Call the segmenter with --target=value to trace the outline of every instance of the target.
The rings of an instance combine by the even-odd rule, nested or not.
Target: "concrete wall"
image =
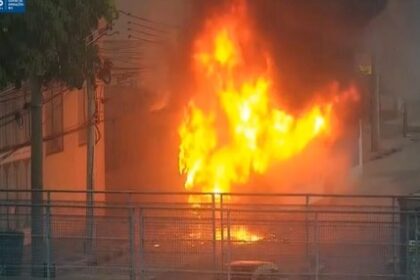
[[[182,179],[178,174],[178,146],[177,127],[179,123],[180,111],[169,107],[173,100],[177,99],[177,94],[173,86],[176,82],[178,73],[174,71],[176,58],[180,56],[179,48],[184,45],[180,43],[186,30],[191,8],[191,0],[175,0],[171,1],[161,0],[152,1],[148,0],[133,1],[125,0],[118,0],[117,7],[138,17],[149,19],[149,23],[121,14],[115,28],[121,34],[108,38],[106,48],[115,50],[109,54],[115,65],[113,84],[105,89],[105,100],[106,176],[106,190],[156,191],[161,190],[172,191],[183,190]],[[162,31],[156,32],[138,26],[132,27],[138,30],[152,33],[157,36],[149,37],[136,32],[127,32],[127,21],[134,21]],[[129,82],[117,82],[118,76],[124,76],[124,72],[129,72],[127,68],[139,68],[137,75],[131,77]],[[130,33],[138,38],[144,38],[158,42],[151,43],[127,37]],[[129,45],[131,54],[124,55],[124,49]],[[137,55],[141,55],[141,59],[133,59],[133,52]]]
[[[86,133],[79,131],[72,131],[78,128],[81,124],[79,113],[80,99],[80,95],[86,93],[83,91],[75,90],[63,93],[63,131],[65,134],[63,137],[64,146],[63,150],[52,154],[47,154],[44,141],[44,168],[43,172],[45,189],[64,190],[86,190],[86,145],[79,145],[79,133]],[[0,165],[3,171],[2,175],[0,188],[30,188],[30,147],[25,147],[16,151],[11,155],[1,160]],[[104,134],[104,125],[100,122],[99,127],[101,131],[102,137],[96,146],[95,157],[95,189],[99,190],[103,190],[105,185],[105,179],[104,170],[105,166],[104,159],[104,149],[105,145]],[[28,172],[21,172],[20,176],[11,176],[5,173],[6,168],[14,173],[13,167],[19,165],[20,161],[28,163]],[[68,194],[55,197],[58,199],[67,199],[71,200],[75,199]],[[45,108],[44,106],[44,133],[46,123]],[[79,196],[76,200],[84,199],[84,196]],[[25,182],[18,185],[17,181]],[[8,133],[14,133],[12,128]],[[23,129],[16,126],[16,130]],[[6,176],[12,178],[7,180]]]
[[[144,96],[140,88],[115,86],[106,88],[106,97],[107,101],[105,114],[106,162],[106,190],[158,191],[182,191],[182,180],[177,171],[178,147],[177,127],[180,116],[179,112],[166,110],[151,112],[148,107],[147,97]]]
[[[45,143],[44,146],[44,181],[45,189],[86,190],[86,144],[80,145],[79,140],[79,133],[85,133],[85,128],[81,131],[77,131],[64,136],[64,147],[63,151],[51,154],[46,154]],[[81,94],[86,94],[84,90],[74,90],[63,95],[63,108],[64,120],[63,127],[65,132],[77,127],[81,125],[81,120],[79,115],[80,97]],[[104,125],[100,122],[99,127],[101,131],[101,138],[95,147],[94,184],[95,190],[104,190],[105,182],[104,167],[105,169],[104,154],[105,141],[104,136]],[[62,194],[55,197],[57,199],[74,200],[84,200],[86,195],[78,195]],[[101,93],[101,87],[96,90]]]

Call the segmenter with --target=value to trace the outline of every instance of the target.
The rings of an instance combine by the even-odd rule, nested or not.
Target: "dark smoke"
[[[343,87],[354,81],[356,74],[355,56],[362,44],[362,37],[365,28],[374,17],[383,10],[386,5],[386,0],[247,0],[251,17],[257,30],[270,50],[280,74],[278,78],[287,93],[288,100],[284,100],[291,106],[296,107],[302,106],[302,102],[310,100],[310,93],[332,81],[338,81]],[[215,0],[211,1],[194,1],[193,16],[186,42],[189,46],[195,36],[200,30],[205,19],[223,11],[232,1]],[[185,48],[183,59],[187,67],[191,48]]]
[[[262,0],[258,1],[249,1],[250,9],[254,16],[257,28],[270,45],[273,54],[280,71],[282,83],[286,88],[292,104],[298,104],[307,97],[308,92],[312,92],[318,88],[334,80],[345,86],[355,78],[355,66],[354,57],[361,44],[364,29],[371,19],[383,9],[386,3],[380,0],[283,0],[279,1],[273,0]]]

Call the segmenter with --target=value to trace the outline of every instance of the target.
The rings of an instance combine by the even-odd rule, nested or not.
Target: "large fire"
[[[344,99],[358,97],[354,87],[341,92],[336,82],[330,84],[317,96],[328,96],[331,100],[320,99],[309,106],[294,114],[281,104],[281,97],[286,95],[276,81],[271,59],[267,52],[260,47],[247,18],[245,5],[233,6],[228,13],[208,21],[202,33],[195,42],[193,58],[195,94],[188,104],[185,116],[179,128],[180,142],[179,165],[180,173],[186,175],[185,188],[190,191],[207,192],[218,194],[231,192],[233,186],[239,186],[248,182],[253,174],[264,174],[271,165],[284,161],[300,153],[316,138],[326,138],[334,136],[335,105]],[[263,238],[260,234],[252,233],[245,227],[231,228],[230,237],[235,241],[256,242]],[[189,202],[197,205],[204,202],[201,196],[190,196]]]
[[[336,83],[326,87],[329,97],[332,90],[335,99],[318,101],[297,114],[293,114],[281,106],[281,97],[285,95],[277,84],[270,57],[266,51],[261,49],[249,23],[244,5],[234,6],[227,14],[208,21],[202,33],[195,42],[193,59],[194,65],[194,82],[196,92],[188,104],[185,116],[179,128],[180,143],[179,164],[179,171],[186,176],[185,186],[186,190],[219,193],[231,192],[233,186],[239,186],[247,182],[252,174],[262,174],[273,164],[290,158],[300,153],[316,138],[332,136],[335,103],[344,95],[357,95],[353,87],[341,93]],[[190,202],[198,203],[203,201],[195,201],[193,196]]]

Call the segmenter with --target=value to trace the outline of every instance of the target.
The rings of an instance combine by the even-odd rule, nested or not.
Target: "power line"
[[[11,95],[10,96],[9,98],[6,98],[2,97],[5,99],[0,98],[0,103],[6,103],[20,99],[25,98],[27,95],[24,93],[17,93],[13,94],[10,94],[7,96]]]
[[[163,34],[168,34],[168,31],[163,30],[156,28],[152,27],[139,23],[132,21],[128,21],[127,24],[130,25],[138,26],[139,27],[150,30],[151,31],[157,32]]]
[[[116,42],[119,42],[115,40],[105,40],[107,41],[103,41],[103,45],[102,46],[98,46],[100,50],[101,49],[112,51],[119,51],[126,50],[124,51],[136,50],[138,49],[138,45],[130,45],[122,44],[124,45],[115,46]],[[127,40],[126,40],[122,43],[127,43]]]
[[[23,91],[22,87],[21,89],[18,89],[18,91],[14,93],[10,93],[9,95],[13,95],[12,96],[6,99],[1,99],[2,96],[0,96],[0,103],[6,103],[17,100],[23,98],[25,99],[28,95],[26,91],[26,89],[25,87]],[[49,87],[44,87],[42,90],[43,93],[49,90],[55,90],[59,88],[60,88],[61,90],[62,86],[56,86],[58,87],[51,86]]]
[[[41,102],[43,102],[43,104],[48,104],[46,103],[50,102],[57,97],[69,91],[69,90],[70,89],[66,88],[64,89],[59,92],[54,94],[50,97],[45,99]]]
[[[14,91],[15,89],[16,91],[16,87],[13,86],[9,86],[9,87],[5,89],[0,92],[0,97],[2,97],[4,95],[9,94],[9,93]]]
[[[106,53],[107,52],[111,52],[108,54],[117,55],[122,55],[126,54],[133,55],[139,55],[143,54],[143,51],[139,50],[140,51],[123,51],[117,50],[101,49],[102,48],[98,49],[102,52]]]
[[[133,28],[127,28],[127,31],[131,31],[136,33],[139,34],[162,40],[162,38],[158,35],[153,34],[148,32]]]
[[[22,112],[28,112],[29,107],[28,103],[24,103],[22,108],[18,109],[0,116],[0,121],[11,117],[13,118],[11,120],[7,120],[3,123],[0,123],[0,128],[8,125],[14,122],[14,121],[18,121],[18,115],[22,116]],[[57,97],[69,91],[65,88],[52,96],[48,98],[43,100],[43,105],[44,105],[50,102]],[[43,91],[54,90],[53,88],[49,89]]]
[[[43,137],[43,142],[45,142],[74,133],[87,128],[89,122],[85,122],[81,124],[73,127],[66,128],[64,131],[46,136]],[[20,149],[24,147],[29,146],[31,143],[30,139],[26,141],[18,144],[6,146],[7,147],[0,148],[0,154],[7,153],[16,149]],[[104,122],[104,120],[98,119],[97,124]]]
[[[19,150],[21,148],[16,148],[14,149],[13,149],[8,152],[0,158],[0,164],[15,153],[15,152]]]
[[[129,34],[128,38],[132,38],[136,40],[136,41],[140,41],[148,43],[160,44],[164,42],[159,41],[155,41],[139,37],[135,36],[131,34]]]
[[[132,13],[121,10],[118,10],[118,12],[129,17],[131,17],[139,20],[146,23],[151,24],[160,25],[161,27],[176,28],[180,28],[177,26],[173,25],[157,21],[153,20],[143,17],[132,14]]]
[[[4,127],[16,121],[18,121],[14,118],[12,119],[7,121],[3,123],[0,123],[0,128],[3,127]]]

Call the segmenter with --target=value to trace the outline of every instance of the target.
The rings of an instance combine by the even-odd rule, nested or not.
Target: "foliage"
[[[113,0],[27,0],[26,12],[22,14],[0,14],[0,88],[12,83],[19,86],[21,82],[32,76],[38,76],[44,84],[53,81],[61,81],[71,88],[80,88],[87,77],[92,77],[93,73],[91,65],[99,59],[97,46],[93,44],[86,46],[88,36],[97,29],[99,24],[109,22],[116,16],[116,12]]]

